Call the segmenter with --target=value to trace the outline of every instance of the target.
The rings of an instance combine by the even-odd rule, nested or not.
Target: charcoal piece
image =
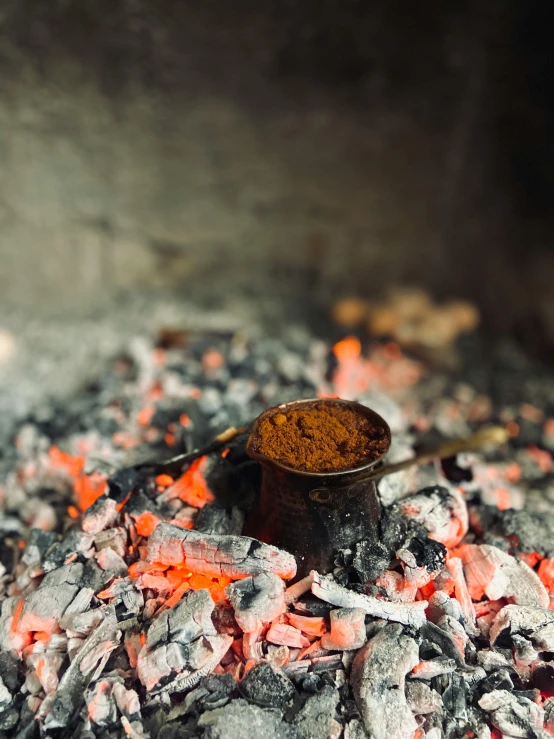
[[[429,714],[434,712],[441,708],[443,702],[441,697],[438,692],[433,689],[423,681],[407,681],[406,686],[406,701],[411,710],[415,714]]]
[[[125,504],[125,512],[128,514],[138,516],[146,511],[148,511],[156,515],[161,518],[161,506],[156,501],[149,498],[147,494],[139,489],[134,491],[130,498]]]
[[[554,697],[550,697],[543,703],[544,715],[544,729],[550,734],[554,733]]]
[[[467,720],[467,688],[462,676],[458,673],[454,673],[449,676],[449,684],[442,694],[442,699],[444,710],[453,717],[459,720]]]
[[[458,666],[463,667],[465,663],[461,655],[456,643],[451,635],[432,622],[428,621],[421,627],[420,632],[421,637],[428,641],[436,644],[440,648],[443,655],[455,661]]]
[[[176,606],[163,612],[153,621],[148,630],[145,644],[148,650],[153,649],[162,643],[173,642],[188,644],[202,634],[215,635],[216,631],[211,620],[211,614],[214,608],[214,603],[207,590],[200,590],[187,593]]]
[[[484,694],[492,692],[495,690],[502,690],[513,691],[514,685],[509,672],[507,669],[501,669],[490,674],[485,678],[479,682],[474,691],[477,700],[479,700]]]
[[[296,694],[294,686],[287,676],[280,670],[267,662],[262,662],[249,671],[241,683],[241,692],[248,700],[261,706],[281,708],[291,701]]]
[[[115,522],[119,514],[118,505],[116,501],[107,494],[98,497],[91,506],[86,511],[83,516],[81,524],[83,531],[93,536],[110,526]]]
[[[6,710],[10,705],[12,701],[12,695],[10,691],[5,684],[0,676],[0,713]]]
[[[422,660],[432,660],[442,655],[443,653],[441,647],[434,641],[427,639],[422,639],[422,640],[419,646],[419,655]]]
[[[337,690],[330,686],[326,685],[316,694],[308,697],[303,706],[294,717],[291,722],[295,729],[298,739],[316,739],[316,737],[329,737],[331,726],[334,719],[336,706],[339,700],[339,694]]]
[[[352,566],[358,575],[360,582],[375,581],[379,576],[388,566],[390,562],[390,557],[387,548],[379,542],[372,542],[368,540],[363,540],[356,543],[352,562]]]
[[[129,495],[133,492],[143,478],[144,472],[131,467],[116,471],[108,480],[108,496],[117,503],[121,503]]]
[[[529,681],[529,687],[537,689],[544,695],[554,695],[554,664],[551,662],[539,662],[532,666]]]
[[[76,713],[84,703],[84,693],[93,676],[88,664],[94,659],[101,645],[119,640],[121,633],[117,629],[117,623],[113,607],[106,606],[104,610],[104,618],[100,624],[87,638],[60,680],[57,692],[48,714],[44,722],[45,730],[52,730],[69,726]]]
[[[227,702],[236,689],[236,681],[230,673],[226,673],[221,675],[210,675],[201,680],[199,686],[207,691],[207,694],[200,702],[205,711],[222,706],[223,702]]]
[[[272,621],[285,612],[286,608],[284,597],[284,583],[278,576],[272,573],[262,573],[254,577],[248,577],[231,584],[227,587],[225,591],[235,612],[235,619],[244,632],[255,632],[262,628],[263,624]]]
[[[12,693],[19,689],[23,679],[20,673],[20,663],[15,659],[13,655],[5,651],[0,651],[0,677],[8,690]]]
[[[332,650],[353,650],[361,648],[367,640],[365,625],[365,610],[358,608],[333,609],[330,614],[330,633],[324,634],[321,640],[321,645],[323,649]]]
[[[445,545],[432,539],[414,536],[402,544],[402,549],[406,550],[414,555],[416,566],[425,568],[430,572],[435,572],[444,568],[445,564],[447,551]]]
[[[509,605],[500,610],[491,625],[490,634],[491,646],[511,647],[512,643],[512,637],[515,633],[528,639],[537,651],[554,652],[554,612],[548,609],[533,608],[515,605]]]
[[[493,546],[484,545],[465,544],[457,549],[464,566],[464,572],[467,583],[468,590],[472,600],[479,601],[485,594],[491,601],[506,597],[512,598],[516,604],[523,606],[536,606],[540,608],[548,608],[550,602],[548,593],[544,585],[533,570],[527,565]]]
[[[206,504],[199,512],[195,520],[195,530],[204,533],[213,534],[238,535],[242,529],[242,523],[233,517],[233,513],[229,514],[227,510],[214,504]]]
[[[446,615],[463,624],[463,615],[461,607],[458,601],[442,591],[436,591],[429,599],[429,605],[427,613],[429,620],[436,624]]]
[[[416,642],[404,633],[400,624],[386,624],[381,631],[368,642],[357,654],[353,663],[350,679],[355,699],[367,732],[375,739],[388,739],[393,736],[399,739],[412,739],[417,726],[405,697],[405,677],[419,662],[418,648]]]
[[[100,591],[109,581],[111,578],[110,574],[99,567],[95,560],[91,558],[85,562],[82,577],[82,583],[83,587],[89,588],[96,592]]]
[[[478,702],[479,706],[488,713],[492,724],[500,731],[508,736],[521,737],[533,739],[537,736],[537,731],[543,728],[544,711],[539,705],[525,697],[519,697],[505,690],[496,690],[482,696]]]
[[[249,537],[207,534],[185,529],[166,523],[160,523],[148,540],[148,561],[175,564],[184,563],[197,573],[214,576],[227,575],[231,577],[239,577],[255,575],[263,572],[274,573],[285,579],[291,579],[296,573],[296,563],[293,556],[282,550]]]
[[[321,677],[316,673],[310,673],[301,677],[299,682],[303,691],[313,694],[319,691],[321,687]]]
[[[252,737],[262,737],[266,739],[297,739],[298,735],[288,726],[282,722],[280,712],[274,709],[262,708],[249,703],[245,700],[240,698],[232,701],[225,707],[203,713],[198,722],[198,726],[204,729],[203,739],[252,739]]]
[[[69,555],[76,553],[83,556],[91,550],[93,542],[92,536],[77,529],[73,529],[66,534],[61,542],[55,542],[46,552],[43,558],[42,566],[45,573],[63,566]]]
[[[451,489],[440,486],[434,486],[423,489],[416,494],[408,497],[396,504],[395,508],[398,512],[407,522],[410,527],[419,526],[423,528],[428,536],[435,540],[451,547],[459,543],[467,531],[468,527],[468,514],[466,504],[458,490],[451,485]]]
[[[26,548],[21,560],[27,566],[41,563],[44,555],[49,548],[56,542],[57,538],[56,533],[34,528],[30,532]]]
[[[1,713],[0,714],[0,731],[11,731],[17,724],[19,720],[19,712],[13,708],[9,708]]]
[[[380,618],[401,623],[418,628],[426,621],[425,610],[427,606],[427,601],[420,601],[409,604],[390,602],[354,592],[343,587],[334,582],[330,577],[323,577],[313,570],[312,593],[322,600],[343,608],[360,608],[370,615]]]
[[[357,719],[352,719],[345,725],[344,732],[344,739],[367,739],[367,734],[363,726],[362,722]]]

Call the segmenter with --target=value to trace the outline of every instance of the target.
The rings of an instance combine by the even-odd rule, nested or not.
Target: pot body
[[[362,539],[377,540],[380,509],[375,482],[366,479],[381,459],[376,459],[358,468],[329,473],[315,473],[293,469],[256,452],[256,431],[259,420],[277,412],[285,413],[289,408],[323,402],[317,399],[286,404],[266,410],[255,422],[247,447],[248,453],[262,464],[262,483],[258,501],[246,523],[244,534],[283,548],[296,556],[298,570],[297,579],[313,569],[325,574],[333,570],[335,550],[350,547]],[[371,410],[353,402],[334,399],[325,401],[347,405],[370,417],[384,429],[390,441],[390,431],[385,421]]]
[[[295,556],[298,568],[297,577],[304,577],[312,568],[322,573],[329,573],[334,568],[334,554],[337,549],[348,547],[363,539],[377,540],[380,509],[375,482],[365,480],[322,480],[294,474],[264,463],[262,467],[262,485],[258,503],[248,520],[244,533],[287,550]]]

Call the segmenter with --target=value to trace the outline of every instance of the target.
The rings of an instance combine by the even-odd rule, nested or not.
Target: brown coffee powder
[[[384,429],[374,425],[363,414],[348,407],[322,402],[313,405],[278,413],[262,420],[258,430],[258,442],[256,446],[258,452],[290,467],[311,472],[334,472],[356,467],[376,459],[388,449],[388,438]]]

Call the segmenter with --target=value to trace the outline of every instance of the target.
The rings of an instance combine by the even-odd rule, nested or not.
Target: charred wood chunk
[[[554,612],[548,609],[534,608],[517,605],[508,605],[499,611],[492,624],[490,631],[491,646],[508,647],[514,646],[514,636],[526,639],[538,652],[554,652]]]
[[[345,608],[331,610],[330,616],[331,632],[322,637],[321,645],[324,649],[333,650],[352,650],[361,648],[366,643],[365,612],[362,608]]]
[[[232,701],[224,707],[202,713],[197,725],[203,729],[202,739],[226,739],[231,736],[235,739],[252,739],[252,737],[263,737],[269,739],[279,739],[286,734],[280,732],[287,727],[282,723],[280,710],[264,708],[250,704],[246,700],[238,698]]]
[[[400,624],[388,624],[357,653],[352,666],[351,681],[355,699],[367,732],[375,739],[388,739],[393,736],[399,739],[413,739],[414,733],[418,727],[406,700],[405,691],[405,677],[419,662],[418,648],[415,640],[405,634]]]
[[[390,602],[355,592],[339,585],[331,577],[324,577],[315,571],[311,574],[313,579],[312,588],[312,593],[322,600],[334,605],[344,608],[360,608],[367,614],[387,620],[394,621],[418,628],[422,626],[426,620],[425,610],[428,605],[427,601],[418,601],[410,604]]]
[[[327,684],[316,694],[309,697],[291,722],[296,730],[295,736],[299,739],[312,739],[312,737],[329,737],[334,721],[335,711],[339,698],[339,691]]]
[[[474,545],[466,544],[459,547],[457,551],[463,562],[465,575],[469,592],[473,601],[480,601],[484,594],[491,600],[496,600],[503,597],[510,597],[520,606],[535,606],[541,608],[548,608],[550,601],[545,587],[534,571],[529,566],[497,548],[489,545]]]
[[[172,565],[184,563],[193,571],[202,574],[216,576],[242,577],[267,572],[276,574],[285,579],[291,579],[296,573],[296,563],[293,556],[286,552],[248,537],[225,535],[206,534],[180,528],[171,524],[160,523],[148,540],[148,561]]]
[[[241,692],[248,700],[261,706],[281,708],[292,701],[296,694],[294,686],[287,676],[279,669],[267,662],[262,662],[249,671],[241,683]]]
[[[543,708],[527,698],[518,696],[505,690],[495,690],[482,696],[479,700],[479,706],[488,713],[492,724],[502,733],[511,737],[522,737],[526,739],[534,739],[543,726],[544,713]]]
[[[225,589],[235,613],[235,619],[244,632],[251,632],[258,631],[264,623],[269,623],[286,611],[286,607],[284,595],[284,583],[277,575],[270,573],[263,573],[253,577],[248,577],[231,584]]]

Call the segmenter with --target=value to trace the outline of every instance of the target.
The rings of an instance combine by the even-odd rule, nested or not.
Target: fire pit
[[[205,334],[176,344],[137,343],[115,359],[75,401],[31,417],[17,429],[2,461],[0,672],[0,736],[176,738],[181,737],[394,738],[403,739],[545,737],[554,730],[554,536],[552,462],[554,399],[554,377],[523,372],[520,358],[505,358],[491,379],[490,394],[405,356],[395,343],[363,345],[352,336],[329,348],[314,339],[246,342],[241,337]],[[261,422],[268,419],[279,427],[305,412],[348,409],[380,431],[378,448],[343,447],[355,456],[333,470],[296,465],[261,443]],[[494,450],[463,453],[367,481],[382,460],[391,465],[493,423],[507,428],[510,441]],[[361,405],[332,399],[336,395],[359,400]]]

